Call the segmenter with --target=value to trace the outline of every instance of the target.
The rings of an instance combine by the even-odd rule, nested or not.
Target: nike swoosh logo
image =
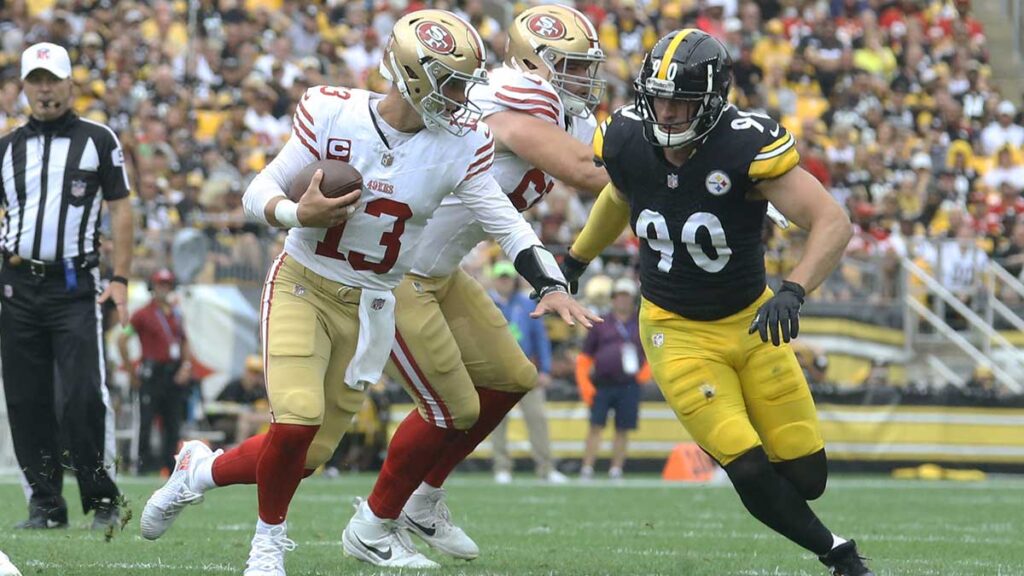
[[[356,540],[365,548],[367,549],[383,560],[387,560],[391,559],[392,555],[392,551],[389,546],[386,550],[382,550],[372,546],[364,542],[356,534],[355,536]]]
[[[433,537],[436,533],[436,528],[429,528],[418,523],[410,517],[406,516],[407,520],[416,528],[429,537]]]
[[[773,138],[778,136],[778,135],[780,131],[780,126],[776,124],[775,128],[770,131],[769,132]]]

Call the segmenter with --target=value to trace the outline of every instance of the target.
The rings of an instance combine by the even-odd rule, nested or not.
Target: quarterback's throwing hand
[[[780,331],[781,341],[787,343],[798,336],[799,328],[799,310],[804,301],[805,291],[802,286],[794,282],[784,281],[779,291],[759,308],[748,330],[748,335],[758,331],[762,342],[767,342],[770,330],[772,345],[780,346]]]
[[[567,294],[564,287],[560,286],[556,289],[553,289],[543,294],[530,317],[537,318],[549,313],[558,314],[569,326],[575,326],[577,321],[586,328],[592,328],[594,323],[602,323],[602,319],[583,306]]]

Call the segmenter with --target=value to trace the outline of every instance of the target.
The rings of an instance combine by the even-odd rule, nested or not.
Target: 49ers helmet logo
[[[430,50],[436,53],[445,55],[454,53],[456,46],[455,40],[451,33],[441,25],[435,22],[429,21],[425,21],[417,25],[415,31],[420,42]]]
[[[549,15],[540,14],[532,17],[527,23],[528,29],[535,35],[548,40],[557,40],[563,38],[566,34],[566,26],[558,19]]]

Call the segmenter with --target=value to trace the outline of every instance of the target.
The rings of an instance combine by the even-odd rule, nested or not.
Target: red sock
[[[266,436],[256,469],[258,489],[259,517],[265,523],[275,525],[284,522],[290,502],[304,474],[304,466],[307,452],[320,426],[310,426],[272,423]]]
[[[441,453],[447,450],[451,443],[462,434],[457,430],[440,428],[424,420],[417,410],[413,410],[400,424],[390,442],[386,458],[373,489],[368,499],[368,504],[375,515],[382,518],[397,519],[403,507],[411,495],[437,461]]]
[[[249,438],[234,448],[227,451],[215,460],[212,466],[212,476],[215,484],[220,487],[241,484],[256,484],[256,475],[257,463],[267,434],[260,434]]]
[[[480,415],[473,427],[461,434],[454,442],[450,443],[424,479],[427,484],[434,487],[441,487],[448,476],[496,427],[526,393],[512,393],[477,387],[480,403]]]

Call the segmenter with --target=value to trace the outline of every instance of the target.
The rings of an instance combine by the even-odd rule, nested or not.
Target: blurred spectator
[[[996,119],[983,129],[981,136],[982,152],[987,155],[996,154],[998,150],[1007,144],[1018,149],[1024,144],[1024,128],[1015,122],[1017,108],[1012,102],[1005,100],[1000,102],[996,110]]]
[[[212,426],[226,432],[226,445],[233,445],[246,439],[259,432],[262,427],[269,424],[271,420],[264,376],[262,359],[254,354],[245,359],[245,370],[240,377],[229,382],[216,398],[218,403],[224,403],[226,406],[218,406],[216,410],[207,410]],[[230,426],[228,415],[234,415],[234,427]]]
[[[507,261],[500,261],[493,266],[491,272],[494,279],[491,297],[502,312],[509,326],[527,357],[537,365],[538,371],[537,387],[525,395],[517,405],[526,423],[537,475],[553,483],[564,483],[568,479],[556,469],[551,450],[547,418],[544,407],[546,395],[545,390],[550,384],[551,346],[542,320],[529,317],[535,305],[518,287],[518,275],[513,264]],[[507,441],[508,421],[507,417],[491,434],[494,456],[495,481],[506,485],[512,481],[512,464]]]
[[[153,296],[150,302],[132,315],[129,326],[123,330],[118,340],[122,361],[122,369],[132,374],[132,386],[137,390],[139,411],[139,452],[136,460],[140,473],[174,469],[174,455],[177,451],[181,426],[185,416],[185,405],[192,368],[191,355],[180,310],[171,298],[176,281],[170,270],[160,269],[151,276],[149,286]],[[141,360],[136,371],[129,364],[128,339],[137,334],[141,347]],[[157,416],[162,433],[158,456],[154,457],[151,451],[150,435]]]
[[[604,316],[605,323],[595,325],[588,333],[581,352],[577,357],[576,378],[581,398],[590,408],[590,422],[580,474],[583,479],[592,479],[596,459],[610,410],[615,413],[615,431],[609,475],[613,480],[621,478],[626,457],[629,431],[637,429],[639,411],[640,385],[650,382],[651,374],[642,350],[637,313],[637,285],[634,280],[624,277],[616,280],[612,290],[611,313]]]

